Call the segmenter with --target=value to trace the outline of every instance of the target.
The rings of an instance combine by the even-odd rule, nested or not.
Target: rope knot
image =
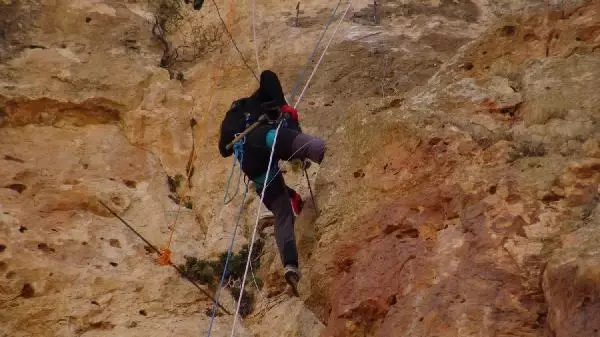
[[[245,137],[239,141],[234,144],[233,147],[235,157],[240,163],[241,166],[243,159],[243,149],[245,142]]]
[[[163,266],[172,265],[171,258],[172,253],[170,249],[166,248],[161,248],[160,250],[160,254],[156,261],[159,265]]]

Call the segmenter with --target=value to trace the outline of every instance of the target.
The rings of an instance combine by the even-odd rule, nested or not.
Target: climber
[[[286,185],[278,164],[278,160],[290,161],[299,160],[303,163],[308,163],[307,159],[320,164],[323,159],[326,145],[322,139],[302,133],[299,123],[297,110],[287,104],[279,79],[274,72],[267,70],[261,73],[259,88],[249,97],[234,101],[222,122],[220,132],[219,149],[222,157],[230,157],[235,151],[226,147],[239,134],[265,114],[267,118],[261,124],[246,135],[244,140],[241,168],[245,175],[255,184],[258,195],[265,189],[263,204],[275,215],[275,238],[283,265],[285,278],[293,291],[297,296],[297,284],[301,277],[299,269],[298,258],[294,232],[295,217],[300,213],[304,202],[298,193]],[[282,124],[279,130],[273,157],[273,162],[268,178],[266,175],[272,146],[275,141],[276,129],[280,120]]]

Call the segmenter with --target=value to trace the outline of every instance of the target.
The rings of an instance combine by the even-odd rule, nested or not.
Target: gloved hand
[[[287,104],[284,105],[280,107],[280,109],[283,114],[287,114],[291,117],[290,118],[297,122],[299,118],[297,110],[291,106]]]

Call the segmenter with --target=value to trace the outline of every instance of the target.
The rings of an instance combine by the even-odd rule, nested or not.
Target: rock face
[[[580,226],[575,230],[561,236],[558,243],[561,247],[554,252],[543,273],[542,285],[549,309],[549,327],[558,335],[568,335],[597,336],[600,330],[599,322],[595,318],[599,311],[598,274],[598,227],[599,221],[598,190],[598,167],[600,163],[598,159],[585,161],[572,165],[559,178],[564,188],[572,191],[566,199],[571,199],[571,204],[579,204],[584,206],[576,209],[580,211]]]
[[[319,215],[311,201],[303,175],[287,166],[286,181],[306,198],[306,206],[296,225],[302,272],[299,300],[286,293],[271,227],[260,232],[265,244],[255,276],[263,282],[250,315],[238,321],[238,336],[600,336],[600,125],[600,4],[596,1],[407,1],[355,1],[299,107],[304,131],[323,137],[329,146],[324,163],[309,170]],[[211,2],[198,11],[180,1],[175,22],[166,20],[167,35],[156,34],[155,18],[162,18],[176,1],[72,1],[48,2],[0,1],[0,304],[0,336],[194,336],[206,333],[212,301],[169,267],[157,266],[153,252],[99,203],[106,203],[158,248],[166,246],[173,228],[173,263],[184,263],[184,255],[215,259],[229,247],[239,207],[244,208],[234,250],[251,240],[258,202],[252,190],[243,204],[240,196],[224,207],[223,196],[231,161],[222,159],[216,150],[218,124],[232,100],[251,93],[257,84],[225,34]],[[336,2],[303,1],[297,14],[295,1],[262,1],[256,4],[257,40],[248,39],[252,24],[251,1],[219,3],[220,13],[252,70],[257,67],[252,51],[256,48],[261,69],[275,69],[289,92]],[[218,315],[212,336],[230,336],[233,315]],[[223,305],[233,312],[234,301],[224,290]]]

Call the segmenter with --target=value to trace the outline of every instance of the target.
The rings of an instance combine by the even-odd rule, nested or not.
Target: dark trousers
[[[295,219],[290,201],[290,192],[294,193],[292,189],[287,186],[282,175],[279,173],[267,183],[263,203],[275,215],[275,232],[276,242],[283,265],[291,265],[298,266],[298,256],[295,239],[294,228]],[[320,164],[323,159],[325,151],[325,144],[322,139],[308,135],[289,129],[281,129],[279,133],[298,133],[295,136],[288,134],[281,138],[294,137],[291,146],[284,144],[276,144],[274,160],[288,160],[298,159],[302,160],[307,159]],[[262,189],[257,189],[260,196]]]

